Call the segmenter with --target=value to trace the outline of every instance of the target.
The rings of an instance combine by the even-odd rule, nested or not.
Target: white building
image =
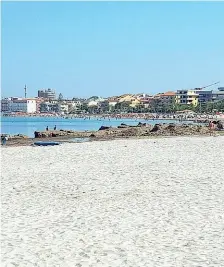
[[[112,100],[110,101],[109,102],[109,107],[115,107],[118,102],[119,101]]]
[[[99,106],[97,105],[101,102],[103,102],[107,99],[101,97],[95,96],[97,97],[92,97],[87,100],[88,106],[89,107],[94,107]]]
[[[89,101],[88,103],[88,107],[93,107],[98,105],[99,101]]]
[[[37,104],[35,99],[23,99],[15,98],[11,98],[9,99],[5,99],[1,100],[1,104],[2,104],[1,110],[4,112],[18,112],[31,113],[35,113],[37,110]]]
[[[59,112],[62,113],[66,113],[64,114],[68,113],[69,108],[68,104],[58,104],[59,108]]]

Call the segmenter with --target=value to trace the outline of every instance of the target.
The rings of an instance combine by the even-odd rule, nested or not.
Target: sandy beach
[[[91,266],[96,267],[136,266],[165,267],[185,267],[224,266],[224,217],[223,213],[224,209],[224,136],[215,137],[175,137],[169,138],[121,140],[68,144],[52,147],[30,147],[32,146],[2,148],[2,189],[2,266],[79,267]]]

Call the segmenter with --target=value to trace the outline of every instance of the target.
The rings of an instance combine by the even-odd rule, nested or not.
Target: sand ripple
[[[15,147],[2,149],[2,266],[79,266],[130,266],[175,267],[224,266],[224,163],[224,137],[169,138],[145,140],[123,140],[75,144],[66,144],[56,147]]]

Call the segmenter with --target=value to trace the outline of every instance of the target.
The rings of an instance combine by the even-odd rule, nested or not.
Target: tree
[[[63,96],[60,92],[58,99],[58,101],[62,101],[63,100]]]
[[[88,112],[88,107],[87,103],[83,102],[85,103],[82,103],[80,108],[81,110],[86,112],[87,110]]]
[[[131,102],[123,101],[124,102],[119,102],[115,105],[115,109],[119,111],[123,111],[121,112],[127,111],[131,108],[130,107]]]
[[[157,98],[156,98],[152,100],[151,103],[150,108],[151,106],[151,111],[155,113],[157,113],[161,108],[160,109],[161,105],[161,100]]]
[[[89,100],[94,101],[95,101],[99,99],[99,97],[97,96],[92,96],[87,100],[91,101]]]
[[[221,101],[213,102],[212,101],[213,105],[213,109],[217,110],[218,111],[222,111],[220,112],[224,111],[224,100],[219,100]]]

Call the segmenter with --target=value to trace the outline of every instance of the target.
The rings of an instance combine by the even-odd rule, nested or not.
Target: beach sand
[[[2,148],[2,266],[63,266],[79,267],[90,266],[123,266],[182,267],[224,266],[224,163],[224,137],[184,137],[132,140],[119,140],[103,142],[68,144],[52,147],[16,147]]]

